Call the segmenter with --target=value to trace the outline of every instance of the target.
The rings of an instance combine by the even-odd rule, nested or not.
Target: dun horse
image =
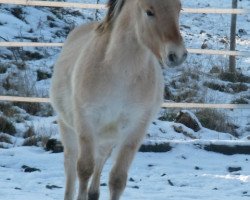
[[[180,0],[109,0],[108,4],[109,8],[105,19],[100,23],[96,22],[76,28],[69,36],[64,46],[56,65],[52,81],[51,96],[52,104],[58,114],[58,119],[64,150],[66,181],[65,200],[74,200],[75,182],[78,176],[79,182],[78,200],[99,200],[99,193],[100,175],[105,162],[114,148],[114,162],[109,178],[110,200],[119,200],[126,185],[127,175],[129,167],[150,123],[158,112],[163,99],[163,77],[161,67],[180,65],[185,59],[187,55],[179,29],[179,15],[181,8]],[[92,176],[91,183],[88,183]]]

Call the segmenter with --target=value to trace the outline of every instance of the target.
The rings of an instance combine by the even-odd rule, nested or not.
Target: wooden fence
[[[163,103],[162,106],[164,108],[177,108],[192,109],[196,109],[200,108],[205,109],[205,108],[224,109],[250,109],[250,106],[246,104],[213,104],[195,103],[179,103],[165,102],[167,103]],[[49,98],[45,98],[27,97],[9,96],[0,96],[0,101],[19,102],[38,103],[49,103],[50,101],[50,99]]]
[[[65,7],[72,8],[91,9],[106,9],[106,5],[102,4],[90,4],[78,3],[62,2],[46,1],[26,0],[0,0],[0,3],[8,4],[12,4],[30,6],[37,6],[56,7]],[[225,9],[205,8],[196,8],[198,9],[192,8],[183,8],[182,12],[185,13],[196,13],[219,14],[245,14],[250,13],[250,9]]]
[[[9,4],[29,6],[37,6],[56,7],[88,9],[106,9],[106,5],[102,4],[92,4],[76,3],[62,2],[46,1],[24,0],[0,0],[0,3]],[[188,103],[164,103],[161,107],[168,108],[207,108],[230,109],[250,109],[250,105],[240,104],[210,104]],[[198,9],[190,8],[183,8],[182,13],[195,13],[199,14],[203,13],[212,14],[250,14],[250,9],[227,9],[205,8],[196,8]],[[250,57],[250,52],[242,51],[231,51],[215,50],[193,49],[188,49],[189,53],[198,54],[220,55],[237,56],[245,56]],[[0,47],[25,47],[23,46],[30,47],[62,47],[64,43],[49,43],[27,42],[0,42]],[[7,96],[0,96],[0,101],[24,102],[37,103],[39,102],[44,103],[48,103],[50,99],[46,98],[20,97]]]

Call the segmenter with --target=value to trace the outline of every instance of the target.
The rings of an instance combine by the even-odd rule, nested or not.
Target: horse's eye
[[[156,16],[155,15],[151,10],[147,10],[146,12],[147,16],[152,17]]]

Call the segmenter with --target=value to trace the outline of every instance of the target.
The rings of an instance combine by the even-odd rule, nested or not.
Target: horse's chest
[[[87,111],[89,118],[95,129],[95,133],[99,138],[106,139],[116,139],[131,133],[141,121],[153,117],[148,113],[154,112],[159,108],[160,96],[157,91],[161,90],[160,85],[155,75],[146,77],[142,75],[138,75],[128,79],[128,77],[120,76],[112,77],[111,75],[109,79],[100,79],[96,82],[97,86],[87,93],[93,101],[88,101],[88,107]]]
[[[102,102],[102,104],[94,106],[89,108],[89,118],[94,126],[95,126],[95,133],[99,138],[104,139],[117,139],[131,130],[131,128],[135,126],[143,112],[144,111],[140,108],[133,105],[127,105],[125,102],[117,100],[116,101],[112,100],[108,101],[110,102]]]

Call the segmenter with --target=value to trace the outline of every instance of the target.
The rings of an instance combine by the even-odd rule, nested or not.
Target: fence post
[[[237,18],[237,14],[232,14],[231,17],[231,24],[230,41],[230,49],[231,51],[235,51],[236,47],[236,28]],[[232,72],[232,75],[235,75],[236,73],[236,57],[234,56],[230,56],[229,59],[229,70],[231,74]],[[232,0],[232,9],[237,9],[238,5],[238,0]]]
[[[96,9],[95,16],[95,20],[98,21],[99,19],[98,14],[99,16],[99,9]],[[100,2],[100,0],[97,0],[96,3],[97,4],[101,3]]]

